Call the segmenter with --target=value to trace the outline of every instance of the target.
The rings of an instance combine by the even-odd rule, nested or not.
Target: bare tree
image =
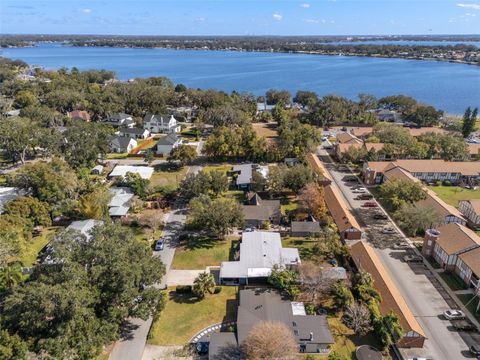
[[[299,272],[300,286],[304,294],[309,296],[311,300],[315,305],[319,299],[323,295],[328,294],[331,287],[334,281],[330,278],[327,277],[325,272],[319,265],[312,262],[303,262],[298,266]]]
[[[154,231],[159,228],[159,227],[163,222],[163,214],[160,210],[150,209],[152,210],[147,210],[143,211],[143,213],[138,216],[138,223],[142,226],[147,227],[151,229]]]
[[[370,312],[366,305],[359,303],[354,303],[349,306],[346,309],[343,316],[343,322],[350,328],[358,335],[364,335],[369,332],[372,328],[371,323]]]
[[[247,359],[258,360],[256,359],[272,360],[276,360],[280,359],[285,360],[294,360],[298,354],[298,345],[295,340],[291,331],[285,324],[277,322],[261,322],[252,328],[242,345],[242,349],[244,352]]]

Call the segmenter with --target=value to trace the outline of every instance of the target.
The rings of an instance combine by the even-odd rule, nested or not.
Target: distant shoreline
[[[480,66],[480,62],[468,61],[457,59],[422,56],[416,56],[396,54],[387,55],[379,54],[374,54],[356,53],[341,51],[309,50],[288,50],[266,49],[251,49],[224,47],[213,48],[205,47],[199,47],[161,46],[150,46],[118,44],[95,44],[93,41],[85,44],[75,44],[56,41],[38,41],[32,44],[1,47],[2,49],[15,48],[32,48],[37,46],[41,43],[52,44],[58,44],[67,47],[88,47],[111,48],[144,49],[158,49],[181,50],[204,51],[219,51],[238,52],[261,53],[305,54],[306,55],[342,56],[355,57],[363,57],[387,59],[399,59],[423,61],[430,61],[445,62],[457,64]],[[350,43],[345,43],[345,45],[356,46],[363,46],[361,45],[355,45],[355,41]],[[387,45],[371,45],[376,47],[389,46]],[[433,46],[428,46],[431,48],[438,48]],[[394,45],[400,47],[405,45]],[[477,52],[480,54],[480,47]]]

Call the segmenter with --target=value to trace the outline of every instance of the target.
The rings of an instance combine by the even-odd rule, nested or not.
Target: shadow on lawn
[[[183,246],[185,250],[207,249],[212,248],[221,243],[225,241],[223,240],[209,237],[200,235],[201,236],[186,235],[180,239],[180,246]]]

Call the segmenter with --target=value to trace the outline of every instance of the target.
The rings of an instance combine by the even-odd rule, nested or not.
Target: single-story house
[[[459,209],[461,213],[465,216],[469,224],[472,228],[476,228],[480,227],[480,199],[472,199],[470,200],[461,200],[459,203]]]
[[[135,139],[146,139],[150,134],[149,130],[140,128],[138,128],[132,127],[134,128],[120,128],[119,131],[119,136],[125,137],[129,137]]]
[[[124,127],[131,128],[135,125],[135,122],[132,115],[127,114],[123,113],[115,113],[113,114],[107,116],[107,117],[103,122],[106,124],[116,128]]]
[[[126,216],[130,208],[130,201],[134,195],[133,191],[129,188],[125,187],[110,187],[109,191],[112,197],[108,205],[109,209],[109,215],[112,217],[121,217]]]
[[[243,343],[254,326],[263,321],[278,322],[283,323],[290,330],[298,345],[298,349],[299,353],[305,353],[328,354],[330,351],[330,346],[335,342],[329,327],[326,315],[307,315],[303,302],[293,302],[284,299],[276,289],[255,288],[242,290],[239,293],[239,303],[237,315],[237,336],[239,345]]]
[[[356,240],[362,238],[362,229],[349,209],[343,196],[333,185],[328,185],[324,187],[324,196],[327,207],[339,231],[340,235],[343,240]]]
[[[157,151],[157,154],[164,156],[170,154],[172,150],[181,145],[181,139],[176,135],[177,134],[173,132],[171,133],[170,133],[166,136],[158,140],[156,147]]]
[[[22,195],[22,192],[18,189],[14,187],[0,187],[0,215],[3,211],[4,205],[9,201],[15,200],[18,197]]]
[[[291,224],[291,236],[300,237],[304,237],[313,236],[321,233],[321,227],[319,222],[315,221],[292,221]]]
[[[86,111],[74,110],[76,111],[68,112],[67,111],[67,115],[70,119],[75,120],[81,120],[86,122],[90,122],[91,118],[90,119],[90,114]]]
[[[103,221],[91,219],[86,220],[74,221],[66,228],[66,231],[73,230],[74,230],[79,232],[86,237],[87,241],[91,238],[91,232],[94,227],[103,224]]]
[[[422,328],[395,284],[390,276],[373,248],[364,242],[360,241],[351,247],[352,258],[358,270],[370,273],[373,280],[373,285],[380,294],[382,299],[379,305],[379,309],[382,315],[385,316],[393,311],[398,316],[404,332],[403,337],[394,340],[399,348],[421,348],[423,347],[426,336]]]
[[[257,109],[256,113],[259,114],[263,112],[272,112],[275,106],[276,105],[270,105],[265,102],[260,102],[258,103],[257,104]]]
[[[381,121],[389,122],[402,123],[402,118],[401,114],[395,111],[385,109],[375,110],[378,119]]]
[[[151,114],[147,114],[144,118],[143,127],[153,133],[173,133],[171,132],[177,133],[181,131],[181,127],[173,115],[159,114],[160,115]]]
[[[132,138],[120,136],[116,136],[110,140],[109,144],[111,152],[118,153],[130,153],[134,148],[138,146],[138,144],[136,140]]]
[[[459,255],[480,247],[480,239],[475,232],[460,224],[454,223],[451,223],[441,226],[437,229],[431,229],[427,230],[425,235],[422,249],[422,253],[426,256],[432,256],[439,265],[445,269],[450,271],[454,271],[456,266]]]
[[[251,226],[257,228],[262,228],[264,224],[268,222],[272,224],[279,224],[281,219],[281,206],[279,200],[262,200],[258,194],[254,193],[255,194],[248,194],[246,204],[242,206],[246,226]]]
[[[336,134],[336,138],[337,144],[355,144],[353,143],[361,144],[364,142],[363,141],[352,134],[347,132],[340,132]]]
[[[220,283],[226,285],[246,285],[250,282],[255,281],[265,281],[271,273],[273,268],[286,268],[295,267],[301,262],[297,248],[283,248],[281,241],[280,234],[275,232],[253,231],[253,232],[243,232],[240,247],[240,257],[238,261],[221,262],[220,271]]]
[[[101,175],[103,173],[104,167],[105,166],[100,165],[96,165],[93,169],[92,167],[91,174],[97,175]]]
[[[153,176],[154,168],[152,167],[145,166],[123,165],[117,165],[108,176],[110,178],[120,177],[124,178],[125,177],[127,173],[134,173],[138,174],[144,179],[149,179]]]

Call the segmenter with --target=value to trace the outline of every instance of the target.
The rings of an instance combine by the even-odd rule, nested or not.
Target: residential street
[[[175,253],[175,249],[178,244],[178,238],[186,222],[186,211],[185,204],[177,201],[170,212],[165,215],[165,223],[161,237],[167,239],[163,251],[154,251],[153,256],[160,257],[166,268],[166,273],[160,284],[156,284],[160,288],[168,287],[167,280],[170,269]],[[109,357],[110,360],[140,360],[144,350],[148,333],[152,322],[151,317],[146,321],[136,318],[131,320],[132,326],[127,326],[129,331],[121,340],[117,341]],[[190,166],[187,173],[198,173],[202,168],[202,166]]]
[[[337,187],[342,193],[360,224],[364,227],[367,239],[375,248],[384,265],[427,335],[427,339],[423,349],[407,349],[403,352],[409,357],[424,357],[439,360],[446,360],[468,358],[468,347],[465,341],[472,344],[473,340],[470,335],[454,331],[449,321],[445,320],[441,314],[455,304],[435,280],[426,267],[422,264],[413,264],[404,262],[402,257],[406,254],[405,250],[392,250],[392,245],[401,241],[405,241],[404,235],[398,231],[393,234],[384,234],[380,231],[386,226],[397,228],[391,220],[373,220],[372,215],[382,209],[368,209],[361,206],[363,202],[355,199],[358,194],[352,192],[353,184],[341,180],[351,172],[344,167],[339,170],[339,166],[331,163],[331,160],[325,150],[321,149],[318,152],[320,160],[324,163],[334,180]]]

